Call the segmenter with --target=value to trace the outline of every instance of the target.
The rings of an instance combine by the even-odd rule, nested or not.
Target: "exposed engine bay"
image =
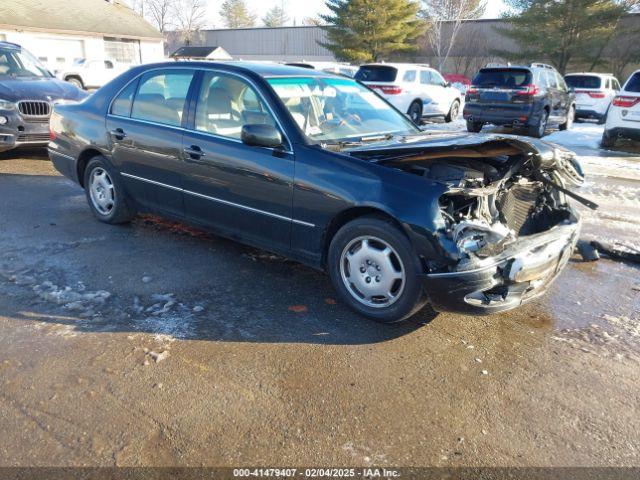
[[[522,239],[551,230],[556,226],[577,221],[567,199],[567,195],[593,208],[598,207],[565,188],[566,184],[581,185],[584,181],[584,176],[572,152],[541,141],[519,137],[479,135],[463,137],[460,143],[435,144],[421,148],[409,146],[402,152],[388,150],[387,156],[381,151],[359,151],[357,155],[373,156],[377,162],[448,186],[448,191],[439,198],[439,206],[445,225],[439,239],[455,270],[464,270],[472,268],[487,258],[495,256]]]

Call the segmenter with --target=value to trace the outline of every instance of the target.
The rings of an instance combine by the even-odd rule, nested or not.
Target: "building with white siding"
[[[102,60],[109,60],[131,65],[160,61],[164,58],[163,36],[154,27],[127,7],[115,0],[17,0],[3,1],[0,17],[0,40],[18,44],[30,51],[52,70],[62,69],[80,58]]]

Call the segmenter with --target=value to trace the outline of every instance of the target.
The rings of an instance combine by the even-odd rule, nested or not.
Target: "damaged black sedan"
[[[57,105],[52,117],[49,154],[57,169],[83,187],[96,219],[111,224],[128,222],[139,212],[151,212],[204,227],[229,238],[260,247],[327,271],[342,301],[361,314],[382,322],[396,322],[410,317],[429,302],[435,310],[482,314],[506,311],[542,294],[567,263],[579,235],[580,219],[566,197],[580,198],[566,187],[583,183],[584,177],[572,153],[542,141],[511,136],[424,133],[377,94],[353,80],[298,68],[268,64],[189,62],[140,66],[130,70],[78,105]]]

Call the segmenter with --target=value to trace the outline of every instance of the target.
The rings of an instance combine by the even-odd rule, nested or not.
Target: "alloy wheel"
[[[113,210],[115,206],[115,188],[113,182],[108,173],[105,169],[98,167],[91,171],[89,191],[91,200],[94,207],[101,215],[108,216]]]
[[[365,306],[375,308],[384,308],[393,304],[402,296],[406,283],[406,273],[400,257],[394,248],[385,241],[373,236],[363,236],[354,239],[348,243],[341,254],[340,263],[340,271],[343,283],[352,297]]]

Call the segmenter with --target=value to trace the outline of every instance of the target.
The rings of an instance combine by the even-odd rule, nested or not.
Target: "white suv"
[[[613,100],[608,112],[602,142],[602,147],[613,147],[618,137],[640,140],[640,70],[636,70],[630,77],[625,84],[623,88]]]
[[[355,79],[376,90],[386,99],[399,110],[408,114],[415,123],[419,123],[423,117],[430,117],[443,116],[448,123],[454,120],[459,116],[461,101],[461,92],[449,84],[439,72],[427,66],[412,64],[398,64],[386,63],[384,64],[369,64],[361,66],[356,74]]]
[[[617,79],[611,74],[602,74],[590,73],[577,73],[569,74],[564,77],[567,85],[575,90],[576,102],[576,119],[596,119],[601,125],[605,122],[607,111],[613,99],[620,90],[620,85]]]

